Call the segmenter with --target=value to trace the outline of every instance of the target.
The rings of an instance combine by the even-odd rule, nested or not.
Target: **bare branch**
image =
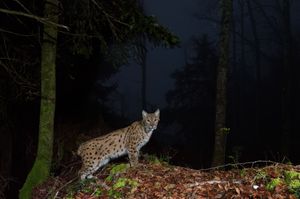
[[[102,12],[105,16],[110,27],[112,31],[112,32],[116,38],[118,38],[115,28],[114,24],[112,23],[109,16],[104,10],[95,0],[90,0],[97,6],[95,7],[99,7],[97,8],[102,11]]]
[[[27,12],[31,14],[32,14],[20,1],[16,0],[13,0],[16,2]]]
[[[16,84],[21,86],[24,88],[30,88],[28,89],[33,90],[37,89],[37,85],[33,83],[20,74],[16,69],[16,68],[9,62],[14,61],[18,60],[10,57],[8,52],[6,43],[4,39],[3,40],[3,46],[5,51],[6,57],[5,59],[4,58],[0,58],[0,65],[8,74]],[[2,60],[7,60],[8,61],[7,64],[2,61]]]
[[[95,0],[91,0],[96,6],[97,8],[98,6],[99,11],[100,9],[103,14],[104,14],[108,21],[110,21],[109,18],[116,22],[129,27],[130,25],[127,23],[121,21],[112,16],[105,11],[102,6],[99,5]]]
[[[0,12],[13,15],[21,16],[37,20],[39,22],[44,24],[51,25],[66,29],[67,30],[69,30],[69,27],[61,24],[55,23],[51,21],[47,18],[41,17],[35,15],[29,14],[22,12],[10,10],[5,9],[1,8],[0,7]]]
[[[12,34],[17,36],[26,37],[32,37],[38,35],[36,34],[23,34],[14,32],[0,28],[0,32],[2,32]]]

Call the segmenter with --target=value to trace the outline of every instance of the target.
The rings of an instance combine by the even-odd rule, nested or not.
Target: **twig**
[[[192,187],[201,186],[207,184],[211,185],[214,184],[225,184],[230,183],[230,182],[231,181],[215,180],[208,180],[210,181],[196,182],[192,184],[190,184],[186,185],[190,188]],[[240,180],[233,180],[231,183],[236,184],[240,184],[243,182]]]
[[[111,15],[106,12],[103,8],[103,7],[98,4],[95,0],[92,0],[93,3],[97,6],[100,11],[101,9],[101,12],[105,15],[108,20],[110,20],[107,18],[110,18],[114,21],[120,24],[130,27],[131,26],[127,23],[121,21],[115,18]]]
[[[9,185],[9,181],[13,181],[8,178],[6,178],[1,175],[0,176],[0,185],[1,183],[0,190],[0,199],[3,199],[1,198],[5,199],[5,195],[4,193],[7,188]]]
[[[31,14],[32,14],[20,1],[16,0],[13,0],[16,2],[27,12]]]
[[[268,160],[258,160],[256,161],[249,162],[239,163],[231,163],[227,164],[214,167],[212,167],[204,169],[200,169],[200,171],[206,171],[219,169],[229,167],[233,167],[242,166],[251,165],[252,168],[253,166],[253,165],[261,163],[270,164],[282,164],[280,163]]]
[[[16,84],[22,86],[22,87],[26,87],[33,90],[37,89],[37,88],[36,84],[32,83],[27,79],[20,74],[19,73],[16,69],[11,63],[11,61],[16,61],[17,59],[10,58],[7,45],[5,39],[3,39],[4,48],[6,56],[7,64],[5,64],[2,60],[5,58],[1,58],[0,61],[0,66],[2,66],[6,71],[12,79]]]
[[[60,191],[68,185],[73,182],[79,177],[77,176],[75,177],[74,178],[70,180],[58,189],[55,194],[53,199],[56,199]]]
[[[21,16],[37,20],[39,22],[44,24],[51,25],[66,29],[67,30],[69,30],[69,27],[61,24],[55,23],[51,21],[47,18],[41,17],[35,15],[29,14],[22,12],[10,10],[5,9],[1,8],[0,7],[0,12],[13,15]]]
[[[37,34],[30,34],[28,35],[14,32],[0,28],[0,32],[2,32],[11,34],[24,37],[30,37],[37,36]]]
[[[99,7],[97,8],[102,11],[102,12],[105,16],[110,27],[113,34],[116,38],[118,38],[117,33],[116,33],[114,24],[112,23],[109,17],[109,16],[104,10],[95,0],[90,0],[97,6],[95,7]]]

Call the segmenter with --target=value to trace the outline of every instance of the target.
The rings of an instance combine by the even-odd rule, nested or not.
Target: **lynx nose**
[[[153,131],[154,129],[155,131],[156,127],[155,125],[151,125],[150,127]]]

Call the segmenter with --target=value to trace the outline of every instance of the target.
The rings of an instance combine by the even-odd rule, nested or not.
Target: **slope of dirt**
[[[222,170],[213,169],[202,171],[169,165],[158,161],[152,162],[144,162],[133,168],[128,168],[126,164],[114,165],[110,165],[101,171],[97,173],[95,179],[82,181],[76,179],[70,180],[70,177],[64,177],[60,176],[49,179],[48,181],[36,188],[33,194],[33,198],[62,198],[69,199],[73,198],[78,199],[115,198],[141,199],[152,198],[180,199],[181,198],[261,198],[296,199],[300,194],[300,168],[296,166],[275,163],[264,167],[241,168],[237,169],[238,165],[234,168],[226,171]]]

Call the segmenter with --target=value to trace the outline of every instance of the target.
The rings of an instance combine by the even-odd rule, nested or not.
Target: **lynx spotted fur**
[[[158,108],[154,113],[147,113],[146,111],[142,111],[142,120],[134,122],[130,125],[126,127],[112,132],[106,135],[95,138],[81,144],[78,149],[77,153],[82,159],[82,166],[79,172],[81,179],[91,178],[93,173],[106,164],[112,159],[128,154],[129,160],[131,166],[135,166],[138,162],[139,151],[149,140],[153,132],[157,127],[159,120],[160,116],[160,112]]]

